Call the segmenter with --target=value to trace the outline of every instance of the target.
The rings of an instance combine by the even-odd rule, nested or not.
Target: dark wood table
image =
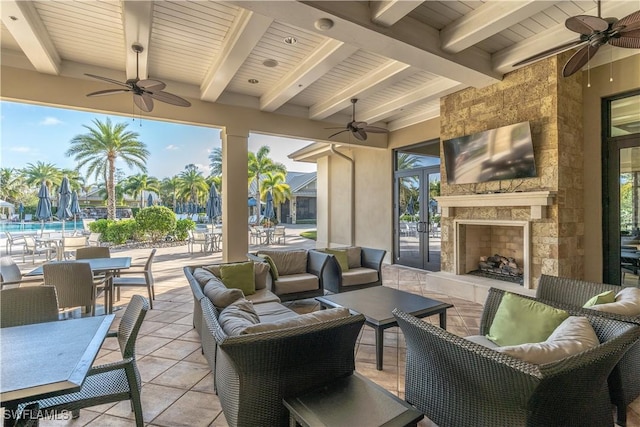
[[[438,314],[441,328],[446,329],[446,310],[454,305],[384,286],[376,286],[369,288],[330,295],[316,297],[323,308],[330,308],[345,307],[354,312],[363,314],[366,318],[365,324],[375,329],[376,338],[376,366],[378,370],[382,370],[383,358],[383,334],[385,329],[398,326],[397,322],[392,313],[393,308],[397,308],[416,317],[421,318]]]
[[[321,388],[311,391],[299,396],[284,398],[283,403],[290,413],[290,426],[317,427],[323,426],[332,427],[343,427],[362,426],[373,427],[378,426],[393,427],[416,426],[418,421],[423,420],[423,414],[407,403],[375,383],[354,371],[354,374],[337,380]]]
[[[79,391],[86,376],[96,357],[114,319],[114,314],[108,315],[48,322],[0,329],[1,342],[0,355],[2,362],[0,369],[0,403],[7,409],[9,418],[15,415],[16,408],[21,403],[63,394]]]
[[[82,262],[89,263],[91,269],[94,274],[98,274],[105,273],[107,276],[108,286],[105,288],[109,298],[105,308],[105,313],[112,313],[113,309],[113,298],[111,282],[113,275],[117,275],[119,271],[131,268],[131,257],[113,257],[111,258],[101,258],[85,259],[73,261],[62,261],[65,262]],[[40,266],[25,274],[25,276],[43,276],[43,267]]]

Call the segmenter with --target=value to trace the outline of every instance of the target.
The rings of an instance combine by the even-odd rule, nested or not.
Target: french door
[[[396,263],[431,271],[440,271],[441,252],[440,213],[437,202],[434,197],[439,196],[440,186],[440,166],[432,166],[423,168],[405,170],[396,172],[395,179],[395,247]]]

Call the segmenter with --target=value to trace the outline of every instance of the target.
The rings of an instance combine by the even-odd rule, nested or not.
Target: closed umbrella
[[[62,221],[62,230],[63,236],[65,231],[65,223],[66,219],[72,216],[70,209],[71,198],[71,194],[69,182],[67,176],[64,176],[61,183],[58,193],[59,193],[59,200],[57,214],[58,218]]]
[[[210,219],[212,223],[214,222],[217,217],[221,215],[217,191],[215,185],[212,184],[210,189],[209,196],[206,206],[206,214]]]
[[[275,217],[274,212],[273,198],[271,192],[272,191],[268,191],[266,197],[266,202],[264,214],[265,218],[269,221],[270,226],[271,218]]]
[[[23,203],[21,202],[20,202],[18,210],[19,212],[19,220],[21,221],[23,219],[24,207]]]
[[[153,198],[151,192],[148,196],[147,202],[147,206],[149,207],[153,206]]]
[[[78,197],[77,193],[74,189],[71,196],[70,211],[73,216],[74,220],[74,231],[78,230],[77,229],[77,225],[76,221],[77,217],[82,215],[82,210],[80,209]]]
[[[415,213],[414,205],[414,201],[413,196],[410,196],[407,207],[407,214],[412,216],[411,220],[412,219],[413,221],[413,216]]]
[[[44,182],[42,182],[41,187],[38,194],[39,201],[37,206],[35,215],[41,220],[42,224],[41,230],[45,229],[44,228],[44,221],[51,219],[52,215],[51,202],[48,189]]]

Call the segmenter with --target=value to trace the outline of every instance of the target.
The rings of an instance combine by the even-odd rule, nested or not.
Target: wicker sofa
[[[536,291],[536,298],[555,304],[560,304],[578,308],[582,307],[587,301],[595,295],[608,291],[613,291],[616,295],[623,287],[609,284],[590,282],[574,279],[542,275]],[[617,407],[617,424],[623,427],[626,423],[626,416],[627,406],[633,401],[640,396],[640,342],[636,342],[625,354],[619,362],[609,378],[609,384],[611,400]],[[640,323],[640,316],[624,316],[598,311],[592,313],[610,318],[631,322]]]
[[[345,251],[348,264],[348,270],[343,270],[335,254],[329,254],[329,259],[323,272],[322,279],[324,289],[334,293],[338,293],[382,285],[382,276],[381,269],[386,250],[363,247],[356,247],[338,248],[332,248],[329,250]],[[324,253],[326,249],[310,250]]]
[[[233,335],[227,333],[220,321],[222,311],[215,307],[212,301],[204,292],[202,282],[207,278],[200,266],[186,266],[184,272],[194,295],[194,324],[200,335],[203,352],[213,372],[215,385],[227,423],[231,426],[288,426],[288,412],[282,403],[283,397],[300,394],[310,389],[325,385],[337,378],[351,375],[355,369],[355,343],[364,322],[364,315],[348,315],[344,317],[261,332]],[[299,315],[279,303],[277,297],[266,288],[253,304],[262,324],[295,321],[309,315]]]
[[[607,378],[622,355],[640,336],[640,326],[634,324],[592,315],[587,317],[601,344],[591,349],[555,362],[539,365],[523,361],[455,335],[395,309],[394,313],[404,334],[407,345],[405,399],[441,427],[489,426],[601,426],[614,425],[607,387]],[[483,312],[480,333],[487,334],[505,291],[491,289]]]
[[[249,259],[259,262],[268,262],[262,257],[267,256],[277,269],[277,277],[273,282],[271,291],[283,301],[288,301],[315,297],[324,295],[323,276],[329,258],[328,254],[300,249],[292,249],[290,250],[260,250],[255,253],[246,254]]]

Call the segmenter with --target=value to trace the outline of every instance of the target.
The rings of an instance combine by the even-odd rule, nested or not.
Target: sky
[[[98,119],[103,121],[110,117],[112,123],[129,122],[128,130],[138,133],[140,142],[145,143],[150,153],[147,163],[147,174],[160,179],[179,174],[187,164],[195,164],[205,176],[209,176],[209,154],[213,148],[221,147],[220,129],[198,126],[193,126],[122,116],[111,116],[102,114],[19,103],[2,101],[0,105],[0,167],[22,169],[30,163],[42,162],[51,163],[60,168],[75,169],[76,165],[74,159],[65,155],[70,146],[69,142],[74,136],[89,132],[83,125],[92,125],[93,120]],[[255,134],[250,134],[248,149],[254,152],[263,145],[271,146],[270,157],[286,166],[288,171],[303,172],[317,171],[315,163],[295,162],[287,158],[287,155],[311,143],[310,141]],[[140,172],[130,169],[122,162],[116,165],[122,169],[126,177]],[[94,177],[89,177],[88,181],[92,182]]]

